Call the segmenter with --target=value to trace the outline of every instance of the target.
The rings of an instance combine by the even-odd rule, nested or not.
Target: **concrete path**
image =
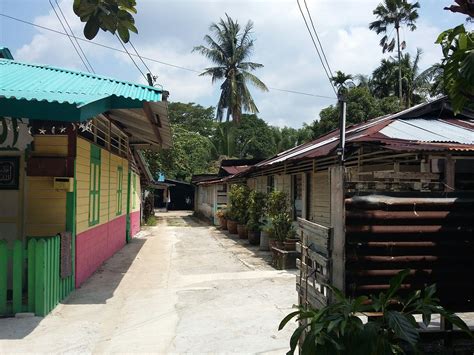
[[[295,289],[295,273],[274,270],[268,263],[270,255],[222,233],[191,218],[189,213],[158,213],[159,226],[148,228],[112,258],[79,289],[45,318],[40,317],[0,319],[0,353],[26,352],[82,353],[134,352],[175,353],[270,353],[281,354],[287,351],[292,328],[278,332],[277,328],[280,321],[297,301]]]

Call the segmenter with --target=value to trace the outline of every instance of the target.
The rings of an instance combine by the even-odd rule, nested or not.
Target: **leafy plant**
[[[293,228],[292,223],[291,212],[287,194],[281,191],[274,191],[270,193],[268,200],[268,215],[271,221],[271,234],[277,241],[282,242],[290,235]]]
[[[442,62],[443,69],[443,82],[454,109],[455,113],[459,113],[466,105],[474,99],[474,31],[467,32],[463,24],[445,31],[440,34],[436,42],[441,45],[444,58]]]
[[[248,229],[252,231],[260,231],[263,223],[263,219],[266,208],[267,198],[267,194],[260,192],[252,190],[249,195],[249,216],[247,224]]]
[[[239,184],[235,184],[231,186],[230,191],[228,195],[230,207],[229,210],[231,220],[236,220],[240,224],[246,224],[248,217],[248,203],[250,190],[247,185]]]
[[[225,208],[223,208],[221,209],[216,212],[216,216],[219,218],[223,218],[226,219],[228,218],[228,214],[229,214],[227,209]]]
[[[436,286],[432,285],[414,292],[407,297],[403,298],[397,294],[404,280],[410,271],[405,269],[391,279],[389,289],[375,296],[362,296],[355,298],[347,298],[336,288],[326,285],[332,292],[336,302],[317,310],[300,306],[298,310],[287,315],[280,323],[279,331],[294,317],[302,323],[294,332],[290,340],[290,349],[287,354],[294,354],[300,338],[304,334],[304,340],[301,345],[302,354],[339,354],[370,355],[401,354],[405,353],[405,349],[416,351],[419,340],[419,325],[414,318],[414,314],[421,314],[424,326],[429,326],[432,314],[439,314],[471,336],[473,336],[466,324],[460,318],[439,305],[439,299],[435,297]],[[372,317],[364,324],[358,315],[370,312],[380,313],[380,317]]]
[[[130,32],[139,33],[135,25],[135,21],[132,14],[136,14],[136,0],[74,0],[73,7],[74,13],[79,17],[82,22],[86,22],[83,32],[85,37],[90,40],[96,37],[99,30],[108,31],[115,35],[116,31],[123,42],[128,42],[130,37]]]

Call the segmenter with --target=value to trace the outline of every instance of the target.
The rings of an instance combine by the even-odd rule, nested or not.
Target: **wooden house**
[[[227,205],[228,181],[233,179],[234,183],[237,179],[233,177],[240,173],[242,173],[248,169],[254,164],[260,161],[259,159],[226,159],[221,161],[218,174],[208,174],[194,175],[191,182],[196,186],[194,200],[194,209],[196,213],[209,220],[214,224],[219,224],[216,213]]]
[[[401,270],[408,268],[411,272],[404,287],[407,291],[431,283],[436,283],[442,303],[453,311],[474,310],[474,278],[465,276],[474,273],[474,240],[473,236],[474,204],[474,113],[467,110],[455,116],[446,97],[432,102],[416,106],[396,114],[384,116],[346,128],[345,160],[341,162],[338,154],[339,130],[333,131],[315,140],[281,153],[233,176],[230,182],[245,179],[248,185],[260,191],[281,190],[288,193],[300,239],[300,274],[296,280],[301,303],[319,307],[331,301],[324,283],[330,283],[351,296],[374,293],[387,289],[389,279]]]
[[[4,56],[0,62],[0,315],[17,313],[26,310],[42,315],[47,313],[74,288],[82,285],[98,268],[140,230],[140,219],[142,182],[136,156],[140,149],[158,149],[171,147],[171,136],[167,113],[166,92],[158,88],[126,82],[102,76],[47,66],[19,62]]]

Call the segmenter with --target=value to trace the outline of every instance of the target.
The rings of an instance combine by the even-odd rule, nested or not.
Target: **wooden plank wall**
[[[327,170],[323,171],[319,171],[311,174],[312,181],[311,182],[311,196],[310,200],[311,206],[310,211],[312,212],[308,219],[311,221],[328,227],[331,226],[331,201],[330,182],[330,178],[329,174]]]
[[[329,300],[329,289],[322,284],[329,283],[332,278],[331,274],[332,270],[331,265],[331,253],[330,248],[332,236],[332,229],[306,220],[299,217],[297,221],[298,225],[298,236],[300,240],[297,244],[297,249],[300,253],[300,257],[297,261],[297,266],[299,269],[299,274],[296,278],[296,285],[300,298],[300,305],[309,305],[314,308],[320,308],[328,304]]]

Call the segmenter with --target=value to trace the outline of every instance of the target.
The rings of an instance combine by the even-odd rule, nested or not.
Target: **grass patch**
[[[145,225],[148,226],[156,226],[157,224],[157,218],[155,216],[151,216],[145,221]]]

